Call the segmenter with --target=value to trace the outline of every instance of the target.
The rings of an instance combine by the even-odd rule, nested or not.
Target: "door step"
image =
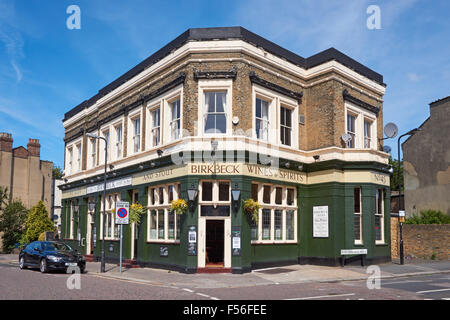
[[[122,261],[122,267],[125,268],[140,268],[140,266],[138,265],[136,260],[132,259],[126,259]],[[119,263],[116,265],[120,266],[120,263]]]
[[[232,273],[232,269],[231,268],[215,267],[206,267],[204,268],[197,268],[197,273]]]
[[[86,263],[87,262],[93,262],[95,261],[94,256],[95,255],[84,255]]]

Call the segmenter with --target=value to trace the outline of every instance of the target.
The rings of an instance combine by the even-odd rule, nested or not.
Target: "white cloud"
[[[414,82],[418,82],[420,79],[419,75],[416,73],[408,73],[407,76],[409,80]]]

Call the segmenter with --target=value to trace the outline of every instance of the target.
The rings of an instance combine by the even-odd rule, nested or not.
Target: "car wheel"
[[[21,257],[19,261],[19,268],[22,269],[26,269],[27,267],[25,265],[24,257]]]
[[[47,264],[46,260],[44,259],[42,259],[40,263],[40,269],[41,273],[46,273],[48,271]]]

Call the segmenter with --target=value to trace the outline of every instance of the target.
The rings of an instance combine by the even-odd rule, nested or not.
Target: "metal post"
[[[402,135],[398,138],[398,172],[399,198],[398,204],[399,208],[399,222],[400,230],[399,228],[400,234],[400,264],[403,265],[404,263],[404,247],[402,229],[403,222],[402,221],[403,217],[404,216],[400,217],[400,212],[404,211],[404,207],[402,206],[401,195],[401,186],[402,184],[401,180],[401,176],[400,151],[400,139],[405,136],[410,135],[414,135],[416,132],[422,130],[419,128],[415,128],[406,133]]]
[[[103,139],[105,142],[105,159],[104,176],[104,180],[103,201],[103,211],[102,232],[102,240],[101,259],[101,272],[104,273],[105,271],[105,230],[106,210],[106,183],[107,175],[106,177],[107,171],[107,140],[101,137],[99,137],[99,139]]]
[[[399,221],[400,231],[400,264],[403,265],[404,263],[404,249],[402,231],[402,223],[400,215],[400,211],[402,210],[401,191],[401,172],[400,151],[400,139],[407,134],[403,134],[405,135],[401,135],[398,139],[398,184],[399,188],[398,201]]]
[[[123,224],[120,224],[120,274],[122,274],[122,252],[123,236]]]

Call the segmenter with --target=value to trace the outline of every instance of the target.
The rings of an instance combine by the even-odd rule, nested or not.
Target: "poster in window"
[[[313,209],[313,237],[316,238],[327,238],[329,237],[328,218],[328,206],[314,206]]]

